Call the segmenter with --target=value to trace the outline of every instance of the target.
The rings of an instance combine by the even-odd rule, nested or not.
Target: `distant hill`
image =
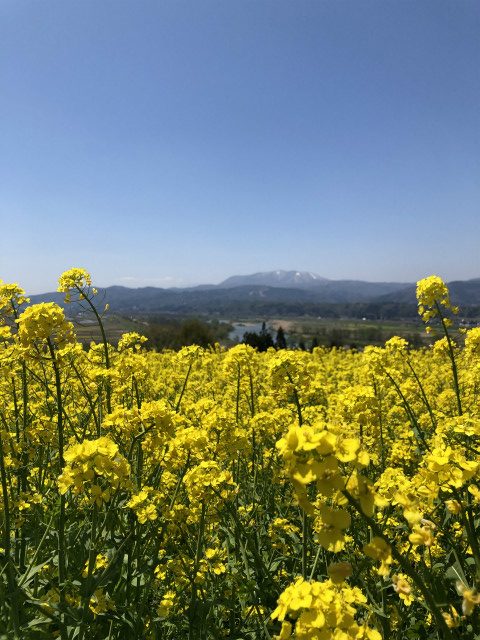
[[[314,297],[310,292],[300,289],[257,286],[243,286],[224,289],[220,288],[213,288],[205,289],[201,287],[181,289],[167,289],[148,287],[132,289],[120,286],[114,286],[98,290],[97,300],[103,304],[108,302],[111,311],[130,313],[152,313],[161,312],[174,313],[187,312],[214,313],[219,309],[223,309],[247,302],[249,306],[254,306],[256,302],[267,303],[284,303],[300,305],[312,302]],[[54,301],[63,305],[63,294],[51,293],[30,296],[32,302]],[[79,305],[75,305],[76,311]]]
[[[312,293],[311,301],[326,303],[350,303],[371,301],[376,297],[400,291],[412,285],[408,283],[384,282],[370,282],[355,280],[330,280],[312,272],[290,271],[276,270],[278,271],[263,272],[242,276],[233,276],[218,284],[218,288],[231,288],[258,285],[269,287],[307,290]]]
[[[310,289],[314,293],[325,302],[336,303],[370,302],[381,296],[388,294],[395,296],[395,293],[403,290],[410,285],[407,283],[385,282],[371,282],[355,280],[330,280],[319,283]]]
[[[476,278],[464,281],[452,281],[448,283],[448,286],[452,303],[461,307],[466,307],[480,305],[480,278]],[[416,285],[409,285],[402,290],[388,293],[379,297],[376,302],[391,302],[411,304],[416,302]]]
[[[134,316],[144,314],[197,314],[242,316],[284,314],[289,315],[317,315],[331,317],[341,316],[383,318],[416,316],[415,284],[387,282],[369,282],[353,280],[330,280],[308,272],[274,271],[254,274],[247,276],[233,276],[218,285],[202,285],[197,287],[164,289],[155,287],[132,288],[114,286],[99,290],[97,305],[100,309],[107,302],[112,311]],[[449,283],[453,302],[463,308],[480,306],[480,278],[466,281],[456,281]],[[51,300],[63,305],[63,294],[53,292],[31,296],[32,303]],[[82,309],[76,305],[69,308],[70,314],[75,314]]]
[[[328,282],[328,279],[311,272],[277,270],[268,272],[260,272],[243,276],[237,275],[229,277],[218,285],[219,288],[230,288],[242,286],[256,285],[260,285],[272,287],[292,288],[311,288],[322,282]]]

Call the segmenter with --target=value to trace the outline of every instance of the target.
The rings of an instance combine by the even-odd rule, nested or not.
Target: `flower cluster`
[[[90,274],[84,268],[72,268],[62,273],[59,279],[57,291],[65,294],[65,302],[67,303],[71,302],[71,298],[72,292],[77,293],[80,300],[86,297],[87,293],[90,289],[92,282]],[[98,292],[94,288],[91,292],[95,295]]]
[[[55,303],[39,303],[29,307],[22,313],[17,321],[18,325],[18,336],[21,345],[32,352],[33,348],[39,351],[44,351],[48,343],[53,349],[53,345],[60,349],[75,341],[75,336],[73,324],[66,320],[63,309]]]
[[[64,494],[70,489],[76,494],[88,492],[90,499],[99,506],[110,499],[112,489],[123,488],[129,488],[130,467],[127,460],[119,452],[118,447],[113,441],[106,437],[101,437],[95,440],[85,440],[81,443],[72,445],[65,451],[64,458],[67,464],[58,479],[59,493]]]
[[[453,306],[450,301],[449,291],[447,286],[439,276],[433,275],[418,281],[416,291],[417,296],[419,313],[426,324],[433,318],[441,314],[441,307],[454,313],[458,313],[458,308]]]
[[[188,496],[190,501],[197,504],[201,501],[227,501],[233,499],[237,489],[230,471],[222,470],[216,462],[212,461],[204,461],[187,472],[185,476],[184,481]]]
[[[358,611],[357,606],[365,606],[368,600],[357,587],[350,587],[344,584],[336,584],[330,580],[322,582],[310,582],[299,577],[294,583],[285,589],[278,599],[278,605],[272,614],[272,618],[282,621],[282,626],[278,640],[287,640],[292,637],[298,640],[309,640],[315,638],[319,640],[326,640],[330,638],[381,640],[381,636],[379,632],[364,623],[359,624],[356,618]]]

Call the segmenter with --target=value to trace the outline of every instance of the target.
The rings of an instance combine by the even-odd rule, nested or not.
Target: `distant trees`
[[[287,348],[287,344],[284,330],[283,330],[282,326],[279,326],[277,332],[275,342],[275,348],[278,349],[285,349]]]
[[[274,346],[273,338],[270,333],[266,328],[266,324],[267,323],[263,322],[261,331],[259,333],[253,332],[247,332],[244,334],[242,342],[255,348],[260,352],[267,351],[267,349]]]
[[[279,349],[287,349],[287,343],[285,333],[283,328],[280,325],[277,330],[275,340],[273,340],[271,333],[267,330],[265,322],[263,322],[261,331],[259,333],[255,332],[247,332],[244,334],[242,342],[255,348],[259,351],[266,351],[268,348],[273,347],[278,350]]]
[[[165,349],[172,349],[177,350],[185,346],[193,345],[197,345],[205,348],[227,338],[229,333],[232,328],[229,324],[216,321],[206,322],[197,318],[174,319],[157,318],[150,320],[144,332],[150,341],[146,345],[158,350]]]

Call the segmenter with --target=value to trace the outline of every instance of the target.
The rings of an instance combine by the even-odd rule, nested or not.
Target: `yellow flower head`
[[[336,563],[331,563],[327,568],[327,572],[329,576],[333,583],[337,584],[343,582],[347,578],[351,576],[353,571],[352,566],[349,562],[338,562]]]
[[[111,610],[115,610],[115,606],[114,603],[108,594],[106,594],[102,588],[100,588],[95,590],[94,594],[91,597],[89,603],[89,607],[95,617],[106,613]]]
[[[287,587],[280,596],[277,602],[278,606],[270,616],[283,623],[279,639],[294,637],[300,640],[328,639],[349,640],[363,638],[373,640],[381,640],[381,636],[376,631],[365,624],[361,627],[357,624],[355,619],[357,612],[355,605],[363,606],[367,601],[360,589],[343,584],[335,584],[331,579],[323,582],[308,582],[299,577],[295,582]],[[285,617],[295,620],[294,636],[292,636],[293,626]]]
[[[466,333],[465,340],[465,350],[468,355],[480,355],[480,327],[476,327],[471,329]]]
[[[462,607],[462,611],[465,616],[470,616],[473,612],[476,605],[480,604],[480,596],[475,589],[470,588],[461,581],[457,581],[456,585],[457,591],[463,598]]]
[[[91,286],[91,276],[84,268],[73,268],[64,272],[59,278],[57,291],[67,293],[72,289],[83,289],[86,287]]]
[[[408,342],[403,338],[397,336],[393,336],[393,337],[385,342],[385,350],[395,353],[396,352],[403,353],[407,351],[408,347]]]
[[[458,310],[451,305],[449,297],[449,291],[447,286],[439,276],[432,275],[417,282],[416,295],[417,295],[419,314],[426,323],[431,319],[439,314],[439,306],[442,306],[452,311],[457,312]]]
[[[99,506],[110,499],[109,487],[117,488],[122,487],[128,488],[129,482],[130,467],[128,461],[119,453],[118,446],[107,437],[101,437],[95,440],[85,440],[81,443],[73,445],[66,450],[64,457],[67,464],[58,479],[59,490],[62,495],[69,489],[73,488],[74,493],[80,493],[84,491],[87,484],[95,480],[100,481],[108,487],[104,490],[98,483],[92,484],[90,488],[91,499]]]
[[[392,576],[393,588],[407,607],[413,602],[413,597],[411,594],[412,589],[407,577],[403,574],[396,574]]]
[[[75,336],[72,323],[66,320],[63,309],[54,302],[37,304],[30,306],[22,313],[17,321],[19,327],[18,334],[19,339],[22,346],[27,347],[38,346],[36,347],[44,348],[47,341],[59,348],[64,348],[67,344],[75,342]]]
[[[71,292],[73,291],[78,294],[78,298],[81,300],[88,296],[96,295],[98,291],[94,288],[91,289],[91,276],[84,268],[73,268],[64,272],[59,278],[57,291],[65,293],[65,302],[67,303],[71,302]]]
[[[389,566],[393,560],[391,554],[391,547],[381,538],[376,536],[372,538],[371,542],[364,546],[364,553],[371,558],[375,560],[380,560],[381,564],[377,570],[379,575],[388,576],[389,572]]]
[[[158,606],[157,611],[158,616],[162,619],[166,618],[169,614],[174,606],[177,596],[175,592],[169,589],[163,596]]]
[[[320,545],[329,551],[337,553],[343,549],[345,545],[345,541],[344,530],[350,526],[351,518],[347,511],[339,509],[334,509],[326,505],[322,505],[319,510],[314,525],[317,540]]]
[[[457,628],[461,623],[462,619],[454,607],[450,606],[450,612],[443,612],[442,614],[449,629]]]
[[[118,343],[118,351],[121,352],[130,349],[134,351],[140,350],[141,346],[148,340],[145,336],[141,335],[136,332],[130,332],[122,335]]]
[[[20,305],[29,302],[29,298],[25,297],[25,291],[17,284],[11,284],[5,283],[0,279],[0,314],[12,315]]]

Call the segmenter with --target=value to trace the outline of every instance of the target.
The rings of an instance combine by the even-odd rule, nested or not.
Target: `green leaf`
[[[28,569],[27,570],[20,579],[18,583],[20,587],[28,586],[29,584],[37,573],[42,570],[42,568],[48,564],[50,560],[49,560]]]
[[[27,628],[31,629],[32,628],[43,625],[47,624],[51,624],[51,620],[46,618],[35,618],[28,623]]]
[[[445,575],[446,579],[456,580],[460,580],[465,584],[469,584],[462,569],[459,563],[460,562],[456,562],[446,570]]]

